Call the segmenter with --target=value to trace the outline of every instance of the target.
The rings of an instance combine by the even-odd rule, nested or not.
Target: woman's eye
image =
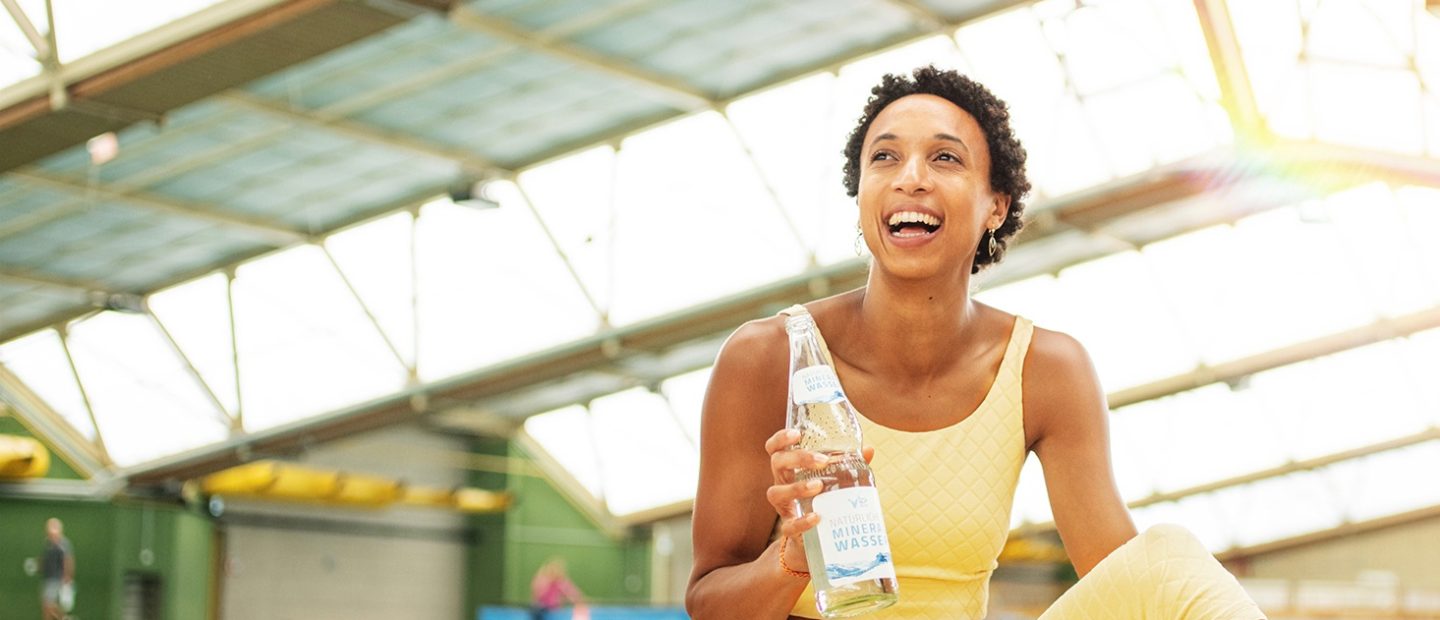
[[[939,154],[935,157],[939,160],[958,162],[960,161],[958,157],[951,153],[943,152]]]
[[[890,154],[886,152],[877,152],[871,155],[871,161],[879,161],[883,159],[891,159]]]

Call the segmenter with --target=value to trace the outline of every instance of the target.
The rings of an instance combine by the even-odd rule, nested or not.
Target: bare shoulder
[[[771,317],[747,322],[733,332],[722,346],[712,370],[703,413],[705,417],[724,417],[727,426],[731,423],[743,424],[755,436],[766,435],[784,425],[785,400],[788,383],[788,341],[782,317]],[[747,417],[745,421],[735,420],[736,416]],[[748,437],[744,442],[753,443],[753,437]]]
[[[1028,443],[1032,445],[1053,433],[1099,423],[1104,424],[1103,416],[1107,412],[1104,393],[1089,354],[1079,341],[1067,333],[1037,327],[1034,331],[1022,374],[1024,408]]]
[[[717,357],[716,372],[724,371],[728,375],[736,374],[743,375],[753,374],[783,376],[788,362],[788,339],[784,326],[784,318],[779,316],[749,321],[738,328],[726,339]],[[771,372],[778,368],[780,372]]]
[[[1025,364],[1025,371],[1028,376],[1033,371],[1038,379],[1055,379],[1065,375],[1088,374],[1092,373],[1092,364],[1088,353],[1083,345],[1076,339],[1067,333],[1035,326]]]

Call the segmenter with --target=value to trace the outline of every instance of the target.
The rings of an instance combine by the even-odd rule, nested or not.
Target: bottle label
[[[794,402],[798,404],[829,403],[836,403],[845,398],[837,376],[832,367],[825,365],[817,365],[803,368],[797,371],[792,378],[792,386]]]
[[[812,509],[822,517],[816,528],[827,579],[833,587],[867,580],[896,577],[877,493],[875,487],[861,486],[838,489],[820,494],[813,499]]]

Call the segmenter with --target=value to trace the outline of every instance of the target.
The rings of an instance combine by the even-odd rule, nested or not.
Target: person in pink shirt
[[[557,609],[566,603],[573,605],[583,602],[583,595],[568,576],[564,560],[560,558],[551,558],[537,572],[531,583],[532,595],[532,603],[531,612],[533,620],[545,620],[549,611]]]

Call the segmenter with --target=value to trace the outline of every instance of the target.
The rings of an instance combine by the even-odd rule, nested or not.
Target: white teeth
[[[893,226],[904,223],[919,223],[934,227],[938,227],[941,221],[937,218],[923,213],[908,211],[904,211],[893,214],[889,217],[888,225]]]

